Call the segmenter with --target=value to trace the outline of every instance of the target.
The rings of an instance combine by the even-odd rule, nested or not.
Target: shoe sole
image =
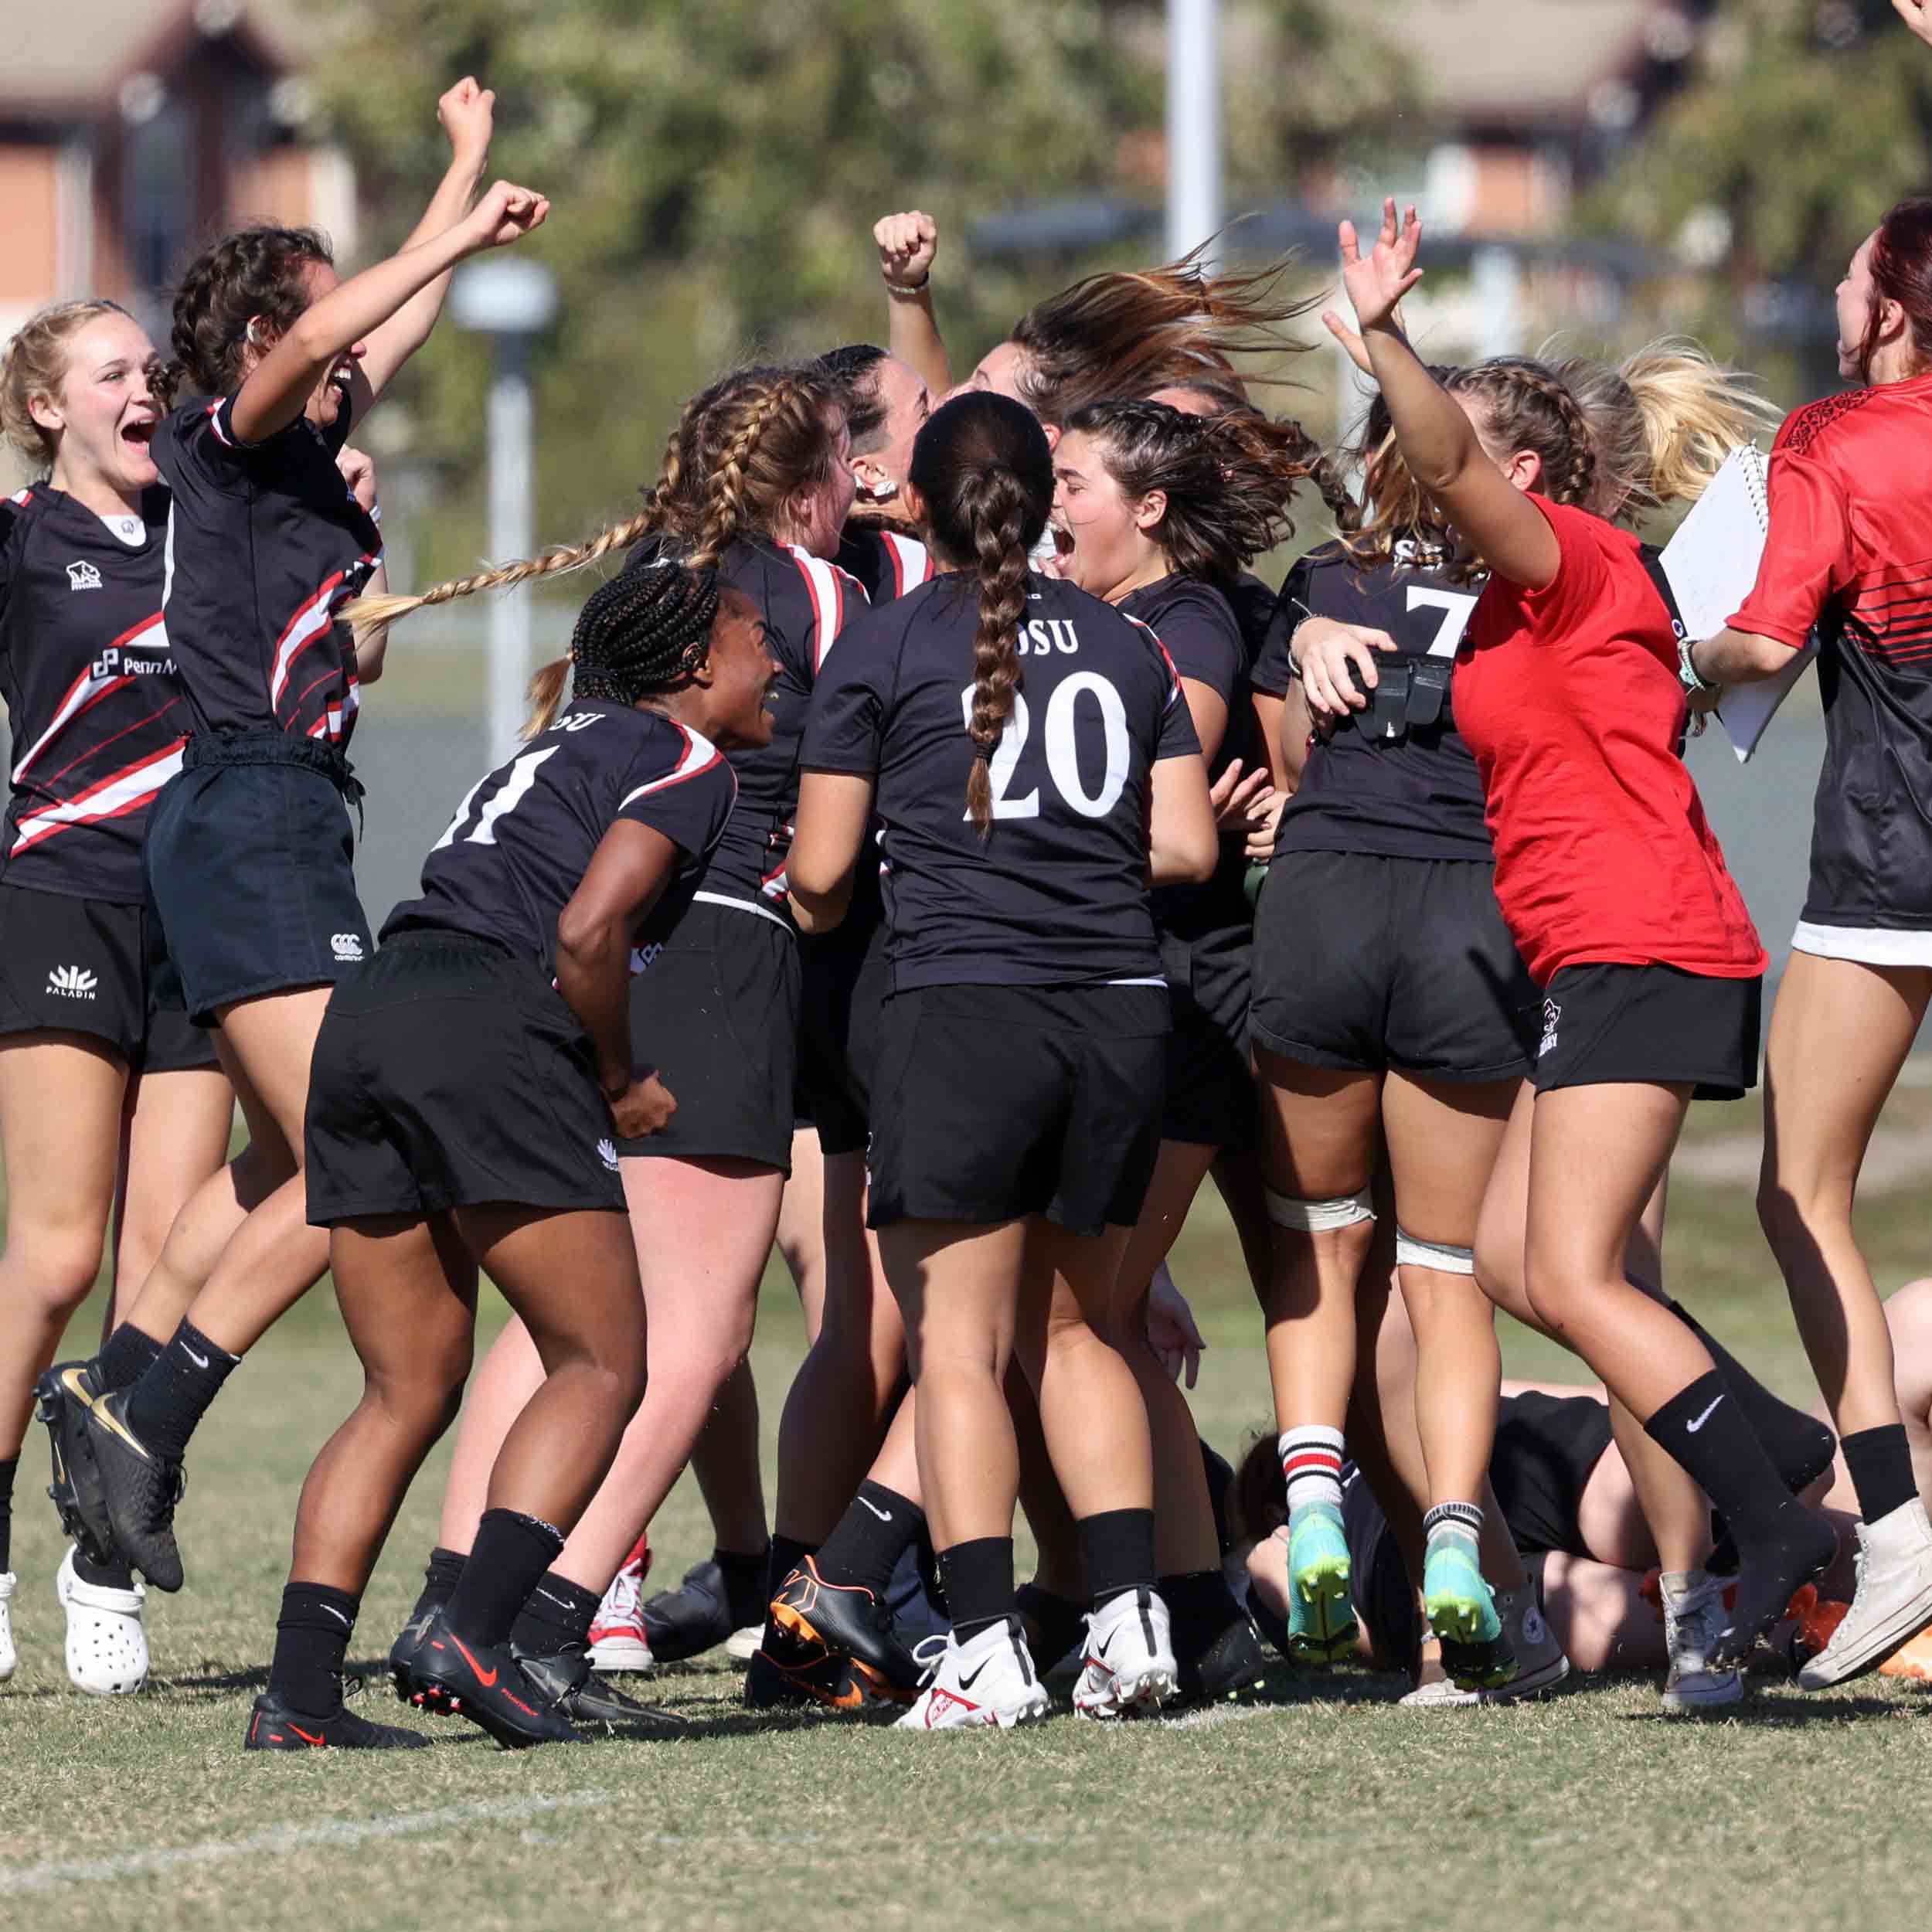
[[[63,1412],[68,1398],[49,1376],[36,1384],[33,1393],[37,1420],[48,1430],[53,1456],[60,1464],[60,1472],[46,1490],[68,1539],[80,1546],[90,1561],[104,1566],[117,1560],[111,1536],[106,1544],[82,1511],[74,1490],[74,1477],[63,1443]],[[67,1489],[63,1495],[60,1485],[64,1480]]]
[[[1680,1692],[1664,1691],[1659,1701],[1665,1712],[1675,1715],[1695,1715],[1702,1711],[1728,1709],[1743,1701],[1745,1693],[1742,1675],[1733,1671],[1731,1686],[1729,1689],[1709,1695],[1688,1696]]]
[[[641,1674],[651,1669],[657,1661],[648,1644],[641,1638],[607,1638],[591,1645],[590,1654],[593,1670],[602,1674]]]
[[[1532,1699],[1554,1690],[1569,1679],[1572,1667],[1566,1655],[1560,1653],[1553,1661],[1529,1672],[1522,1672],[1502,1685],[1485,1689],[1478,1694],[1484,1703],[1506,1703]]]
[[[1345,1562],[1312,1566],[1291,1578],[1291,1588],[1316,1628],[1310,1631],[1296,1631],[1291,1623],[1290,1644],[1298,1657],[1304,1662],[1329,1663],[1349,1654],[1354,1648],[1355,1633],[1351,1590],[1351,1567]]]
[[[1830,1658],[1832,1645],[1801,1669],[1798,1680],[1801,1688],[1810,1691],[1849,1681],[1875,1670],[1917,1634],[1932,1623],[1932,1584],[1929,1584],[1874,1630],[1858,1646],[1821,1670]]]
[[[1105,1697],[1083,1702],[1077,1690],[1072,1702],[1077,1717],[1100,1721],[1110,1721],[1156,1713],[1162,1704],[1174,1697],[1178,1689],[1175,1673],[1154,1669],[1131,1681],[1114,1678]]]
[[[535,1736],[514,1727],[490,1706],[467,1702],[460,1693],[423,1670],[413,1679],[414,1694],[410,1700],[413,1705],[434,1714],[458,1716],[474,1724],[507,1750],[524,1750],[554,1743],[577,1741],[574,1733],[569,1738]]]

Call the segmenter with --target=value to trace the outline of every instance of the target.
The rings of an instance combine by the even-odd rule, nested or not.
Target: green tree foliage
[[[1104,191],[1159,198],[1164,10],[1150,0],[1064,0],[1024,7],[988,0],[341,0],[332,16],[333,44],[314,70],[328,117],[354,158],[371,221],[364,257],[405,234],[444,162],[433,103],[449,77],[473,71],[498,92],[492,170],[551,194],[553,216],[529,247],[559,277],[560,318],[538,355],[540,512],[545,536],[566,538],[614,509],[651,472],[678,400],[721,367],[751,353],[790,355],[881,333],[885,325],[869,226],[881,213],[923,206],[940,222],[940,315],[963,370],[1034,297],[1092,264],[973,264],[965,241],[971,219],[1019,203]],[[1372,39],[1338,0],[1273,0],[1230,11],[1230,174],[1237,197],[1277,199],[1304,161],[1393,100],[1398,83],[1368,57]],[[439,465],[439,509],[475,503],[487,347],[445,325],[409,377],[410,459]],[[425,533],[424,568],[466,563],[474,549],[474,517],[453,516]]]

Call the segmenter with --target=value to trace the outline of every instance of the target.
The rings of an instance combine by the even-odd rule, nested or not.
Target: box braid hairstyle
[[[1230,584],[1249,563],[1294,533],[1290,503],[1296,487],[1312,473],[1310,440],[1295,423],[1277,423],[1251,410],[1202,417],[1152,400],[1091,404],[1073,413],[1065,427],[1091,437],[1110,475],[1128,498],[1139,499],[1159,490],[1166,493],[1167,509],[1150,533],[1177,573]]]
[[[722,599],[716,570],[665,560],[626,573],[593,590],[576,621],[568,655],[544,666],[531,680],[528,694],[532,709],[521,734],[527,741],[551,727],[563,708],[566,682],[573,700],[604,700],[630,706],[652,694],[675,692],[689,683],[708,658],[712,628]]]
[[[258,348],[278,339],[310,308],[311,298],[304,271],[311,264],[333,265],[333,253],[327,236],[315,228],[257,224],[230,233],[204,249],[185,270],[173,302],[172,328],[174,359],[162,376],[169,393],[184,380],[191,389],[208,396],[225,396],[240,386],[252,338]],[[250,325],[259,319],[266,335],[251,338]]]
[[[1281,327],[1312,311],[1321,297],[1292,298],[1283,289],[1294,265],[1285,259],[1245,273],[1210,274],[1199,249],[1176,263],[1146,271],[1105,271],[1085,278],[1031,308],[1015,325],[1009,338],[1023,352],[1016,387],[1044,422],[1063,427],[1078,409],[1112,399],[1145,396],[1163,387],[1202,387],[1212,382],[1282,381],[1264,366],[1311,347],[1284,337]]]
[[[1003,396],[980,390],[960,396],[937,410],[915,440],[909,478],[925,503],[931,543],[946,563],[978,573],[978,620],[975,642],[975,697],[968,731],[976,752],[965,794],[968,815],[983,841],[992,834],[992,803],[989,767],[1022,679],[1017,648],[1019,628],[1026,617],[1029,555],[1045,531],[1054,491],[1052,453],[1041,423],[1028,407]]]
[[[714,567],[733,542],[751,535],[770,537],[789,499],[824,482],[832,473],[842,418],[835,386],[814,367],[758,366],[725,376],[689,402],[668,439],[659,478],[645,490],[638,514],[575,546],[554,546],[533,559],[512,562],[413,594],[359,598],[346,612],[359,637],[427,606],[568,573],[651,539],[694,567]]]

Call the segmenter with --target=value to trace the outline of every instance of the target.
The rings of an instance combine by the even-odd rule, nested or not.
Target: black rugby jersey
[[[844,624],[866,604],[864,590],[848,573],[798,547],[751,538],[732,543],[720,559],[719,577],[750,597],[765,623],[767,646],[780,668],[766,705],[774,720],[771,740],[767,746],[733,748],[727,755],[739,781],[738,801],[701,886],[700,897],[747,906],[791,925],[784,871],[798,801],[799,745],[815,680]],[[648,568],[662,552],[655,539],[635,550],[628,568]]]
[[[1177,573],[1131,592],[1116,607],[1154,630],[1180,677],[1211,689],[1226,707],[1226,724],[1220,747],[1209,767],[1212,781],[1237,758],[1251,767],[1260,750],[1252,709],[1248,644],[1233,602],[1220,590],[1202,580]],[[1246,856],[1239,842],[1223,840],[1217,873],[1206,883],[1156,888],[1152,898],[1155,919],[1161,930],[1185,939],[1253,922],[1245,892]]]
[[[0,870],[8,884],[117,903],[141,903],[145,896],[140,860],[148,809],[159,788],[179,769],[188,713],[163,624],[161,605],[166,492],[146,492],[140,517],[124,519],[135,542],[123,541],[96,512],[49,485],[39,484],[0,503],[0,690],[8,709],[13,760]]]
[[[895,988],[954,984],[1070,985],[1159,978],[1161,969],[1147,880],[1151,768],[1156,760],[1199,750],[1177,675],[1151,631],[1068,583],[1029,574],[1029,614],[1021,631],[1020,687],[991,765],[994,822],[985,840],[968,818],[964,796],[975,751],[966,731],[973,705],[978,579],[948,575],[862,618],[841,641],[815,696],[801,761],[808,769],[874,777],[889,931],[887,956]]]
[[[1245,668],[1250,675],[1261,657],[1277,622],[1281,602],[1279,592],[1250,573],[1242,573],[1225,590],[1240,630],[1245,654]]]
[[[349,431],[348,403],[326,433],[302,417],[258,444],[243,444],[232,429],[233,396],[179,407],[155,430],[151,454],[172,492],[163,609],[196,730],[277,730],[345,747],[359,701],[351,631],[335,614],[366,584],[382,546],[377,526],[356,502],[335,464]]]
[[[1386,856],[1492,860],[1494,852],[1485,818],[1485,790],[1473,755],[1454,727],[1450,691],[1444,689],[1434,722],[1417,721],[1432,702],[1417,691],[1403,729],[1375,736],[1347,719],[1309,751],[1300,787],[1283,813],[1277,849],[1358,852]],[[1386,631],[1399,648],[1377,658],[1413,677],[1417,664],[1450,668],[1481,587],[1455,582],[1437,570],[1400,563],[1365,568],[1352,560],[1338,543],[1312,550],[1296,563],[1281,593],[1281,617],[1253,673],[1255,689],[1284,696],[1291,681],[1288,645],[1295,624],[1309,614]],[[1399,685],[1383,674],[1385,702]]]
[[[936,573],[931,553],[925,544],[907,533],[875,522],[853,520],[845,526],[837,560],[837,566],[859,582],[872,605],[882,604],[920,587]]]
[[[570,703],[552,726],[470,789],[423,866],[421,897],[398,905],[382,930],[383,939],[404,930],[450,930],[490,940],[553,971],[558,917],[575,892],[604,835],[621,818],[651,827],[680,848],[687,859],[632,941],[638,946],[668,928],[685,905],[730,814],[737,786],[725,755],[705,738],[658,715],[609,701],[583,700]]]

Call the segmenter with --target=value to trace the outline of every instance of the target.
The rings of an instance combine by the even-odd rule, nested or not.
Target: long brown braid
[[[977,390],[957,398],[936,412],[915,440],[909,478],[926,505],[932,543],[944,560],[962,568],[977,566],[978,608],[974,647],[975,697],[967,730],[976,754],[968,778],[966,801],[969,818],[982,838],[990,836],[993,817],[990,766],[1022,681],[1016,644],[1026,609],[1028,556],[1045,529],[1053,494],[1053,454],[1039,420],[1026,406],[991,392]]]
[[[425,607],[578,570],[656,535],[694,566],[714,566],[731,542],[747,533],[770,534],[790,498],[825,481],[836,458],[839,421],[833,386],[811,369],[760,366],[728,375],[688,403],[668,438],[658,481],[647,488],[638,513],[579,545],[552,546],[534,558],[499,566],[414,594],[359,598],[346,610],[359,636]]]

